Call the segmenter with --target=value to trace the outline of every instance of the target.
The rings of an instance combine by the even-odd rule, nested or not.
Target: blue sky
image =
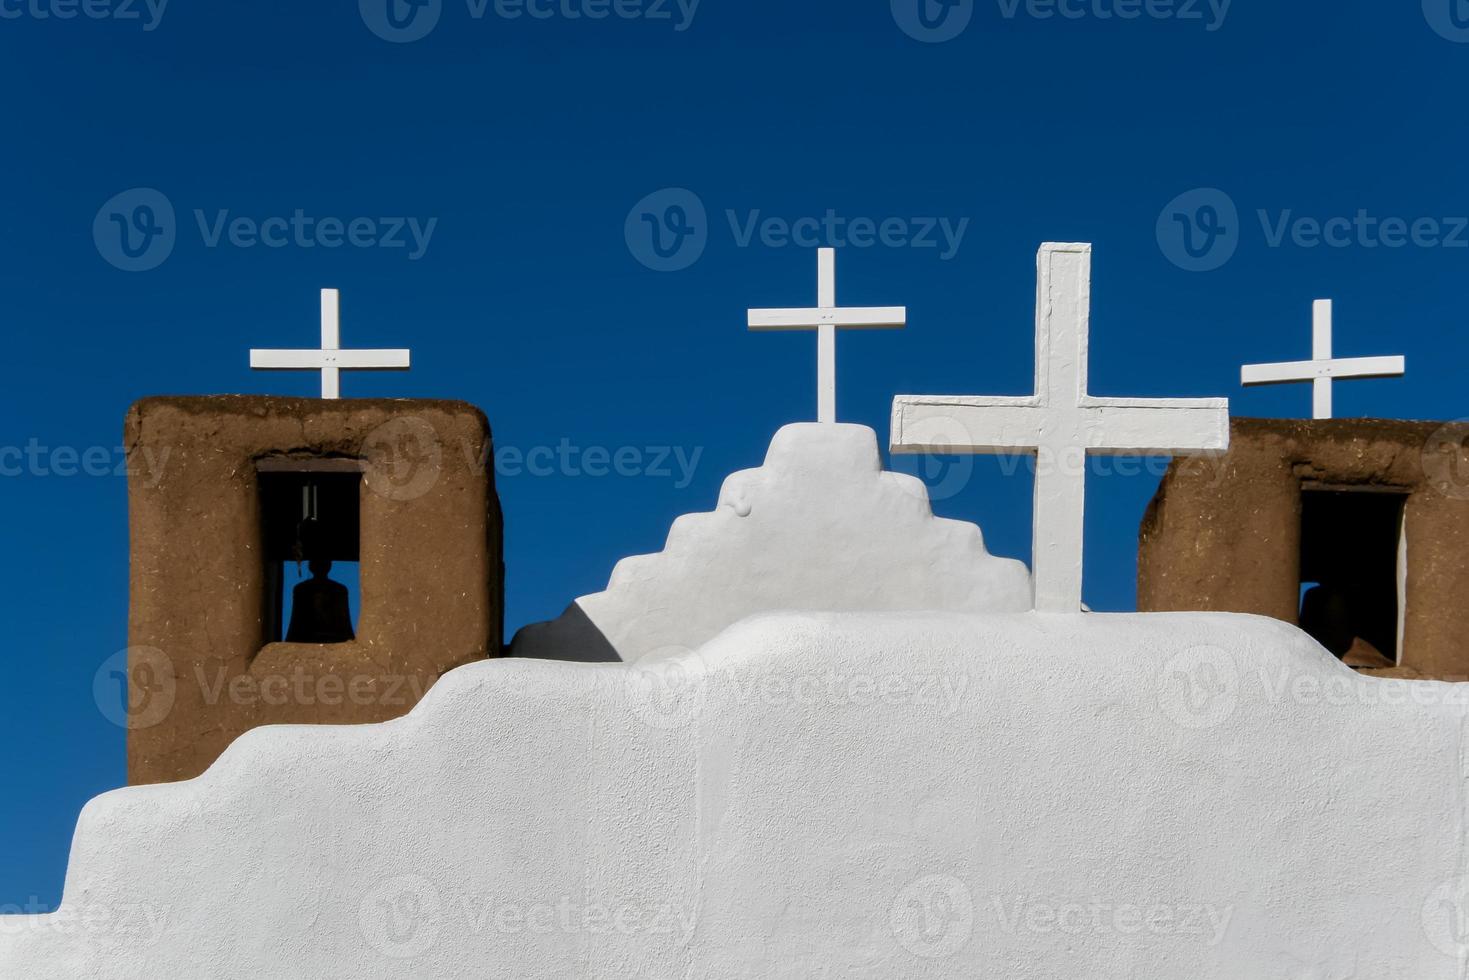
[[[74,819],[87,798],[124,782],[124,735],[92,695],[96,671],[126,644],[126,497],[117,449],[126,406],[149,393],[315,393],[314,377],[249,372],[247,348],[315,345],[319,287],[341,287],[346,345],[413,348],[412,373],[346,377],[346,396],[462,397],[485,408],[502,451],[636,449],[639,476],[587,476],[577,463],[540,476],[508,464],[498,482],[507,522],[508,627],[553,616],[574,596],[599,589],[619,556],[656,550],[677,514],[711,508],[724,475],[759,463],[772,432],[814,414],[814,338],[746,333],[744,309],[814,301],[815,244],[839,244],[839,298],[845,305],[908,305],[909,329],[841,337],[839,416],[886,431],[895,393],[1019,394],[1031,391],[1034,250],[1042,240],[1095,242],[1091,390],[1103,395],[1229,395],[1237,415],[1308,415],[1308,388],[1239,389],[1240,363],[1309,357],[1311,300],[1334,298],[1338,355],[1406,354],[1410,378],[1337,385],[1337,414],[1451,419],[1463,416],[1469,185],[1463,181],[1469,17],[1461,2],[982,0],[919,12],[916,0],[554,0],[431,0],[419,10],[400,0],[295,0],[0,0],[0,79],[7,96],[0,290],[7,368],[0,404],[7,682],[0,690],[0,907],[57,902]],[[1087,601],[1100,610],[1133,608],[1137,525],[1157,478],[1097,473],[1089,482]],[[979,521],[995,553],[1029,558],[1030,481],[983,460],[961,481],[940,466],[940,514]],[[134,220],[128,256],[112,214]],[[663,221],[661,259],[642,213]]]

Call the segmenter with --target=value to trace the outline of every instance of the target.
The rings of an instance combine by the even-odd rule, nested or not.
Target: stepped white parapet
[[[866,426],[843,424],[794,424],[783,427],[773,439],[763,467],[735,473],[725,481],[715,512],[683,516],[673,524],[664,552],[619,561],[604,592],[577,599],[558,620],[524,628],[511,649],[516,656],[572,660],[637,660],[650,654],[694,649],[745,616],[772,611],[899,611],[1014,612],[1033,607],[1030,575],[1022,563],[989,555],[977,525],[934,517],[924,484],[913,476],[883,471],[875,432]]]
[[[505,659],[453,670],[407,718],[373,727],[256,729],[239,740],[205,776],[188,783],[121,790],[92,801],[80,819],[61,914],[0,920],[0,976],[22,978],[435,978],[774,977],[1191,980],[1462,980],[1467,957],[1465,685],[1372,680],[1351,673],[1297,629],[1270,620],[1222,614],[1094,615],[891,613],[753,617],[685,656],[600,666]]]

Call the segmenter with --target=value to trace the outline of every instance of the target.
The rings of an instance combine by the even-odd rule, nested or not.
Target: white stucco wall
[[[1293,627],[1235,615],[808,614],[757,616],[682,657],[597,665],[504,659],[451,672],[408,718],[376,727],[259,729],[245,736],[200,780],[110,793],[89,804],[79,824],[61,914],[0,922],[0,978],[197,978],[750,978],[1240,980],[1461,980],[1465,975],[1465,714],[1463,686],[1366,680],[1348,671]]]
[[[557,621],[525,627],[514,640],[512,655],[565,660],[634,660],[672,648],[693,649],[748,615],[775,610],[844,611],[1023,611],[1034,606],[1030,575],[1022,563],[989,555],[977,525],[934,517],[923,482],[911,476],[884,471],[875,431],[860,425],[792,424],[777,431],[762,467],[733,474],[725,481],[715,512],[682,516],[671,528],[663,553],[627,558],[616,565],[606,591],[578,599]]]

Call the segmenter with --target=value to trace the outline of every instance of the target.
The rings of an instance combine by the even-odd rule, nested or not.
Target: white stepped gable
[[[1466,956],[1465,707],[1457,685],[1373,681],[1351,673],[1297,629],[1267,619],[1219,614],[1063,616],[894,613],[769,615],[748,620],[669,667],[492,660],[451,671],[407,718],[378,726],[260,728],[245,735],[199,780],[117,791],[92,801],[81,816],[59,915],[0,919],[0,978],[171,978],[439,978],[839,978],[1194,980],[1330,978],[1463,980]]]
[[[762,468],[735,473],[725,481],[715,512],[683,516],[673,524],[663,553],[628,558],[616,565],[606,591],[578,599],[558,620],[522,629],[512,648],[513,655],[565,660],[638,660],[650,654],[693,650],[748,615],[774,611],[1022,611],[1032,608],[1031,580],[1023,563],[989,555],[977,525],[934,517],[923,482],[910,476],[884,471],[874,430],[855,424],[805,424],[786,425],[775,435]]]

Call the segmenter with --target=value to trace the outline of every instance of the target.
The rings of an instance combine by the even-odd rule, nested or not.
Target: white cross
[[[891,448],[894,453],[1034,454],[1037,458],[1034,490],[1033,555],[1036,610],[1044,612],[1077,612],[1081,605],[1086,454],[1159,455],[1227,448],[1229,438],[1228,399],[1134,399],[1091,397],[1087,392],[1091,263],[1090,244],[1043,244],[1039,250],[1036,323],[1036,395],[1015,397],[898,396],[893,405]]]
[[[1333,379],[1401,376],[1405,373],[1406,363],[1403,356],[1387,356],[1343,359],[1333,358],[1333,308],[1331,300],[1316,300],[1313,306],[1313,352],[1311,361],[1248,365],[1242,366],[1241,383],[1245,386],[1307,381],[1313,381],[1313,418],[1328,419],[1333,417]]]
[[[906,307],[856,308],[837,308],[836,303],[835,249],[822,247],[818,252],[818,304],[816,308],[788,309],[750,309],[748,316],[748,328],[753,331],[816,330],[818,335],[818,370],[817,393],[819,423],[836,422],[836,330],[843,328],[868,329],[903,328],[906,324]]]
[[[321,289],[321,350],[286,350],[254,349],[250,350],[250,367],[259,370],[319,370],[321,374],[321,398],[326,399],[340,399],[340,372],[344,370],[408,370],[411,365],[411,353],[408,349],[342,350],[340,346],[340,299],[338,289]]]

